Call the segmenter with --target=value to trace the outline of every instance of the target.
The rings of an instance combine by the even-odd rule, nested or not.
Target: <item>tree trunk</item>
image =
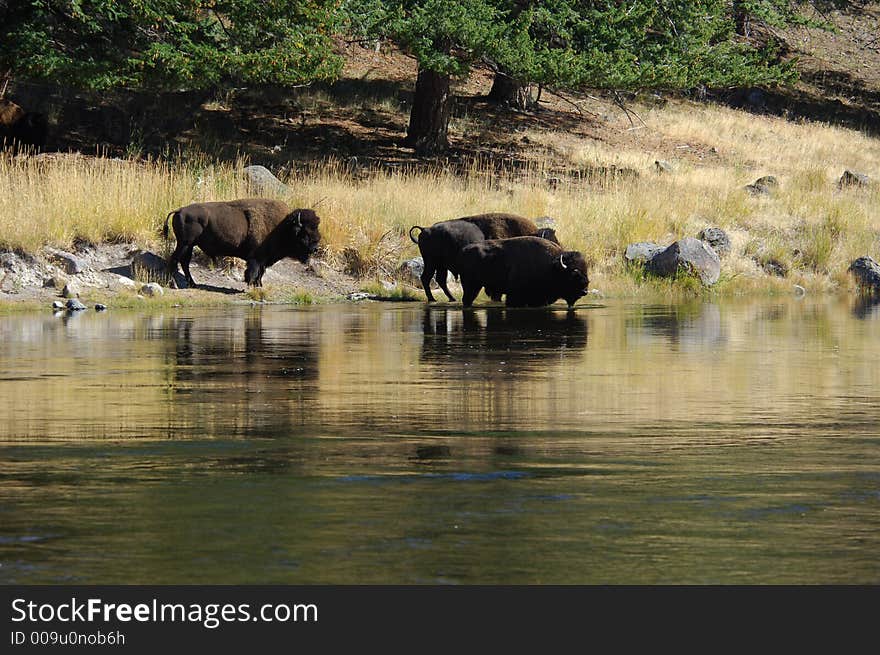
[[[746,37],[750,37],[750,17],[747,8],[743,7],[741,0],[733,0],[732,7],[735,30],[736,34]]]
[[[447,132],[452,106],[452,97],[450,93],[450,79],[447,75],[420,68],[418,73],[413,104],[405,143],[421,154],[432,154],[444,151],[448,148]]]
[[[495,73],[492,87],[487,97],[488,101],[498,104],[502,104],[518,110],[526,110],[533,109],[537,106],[537,101],[532,95],[530,86],[522,84],[502,72]]]

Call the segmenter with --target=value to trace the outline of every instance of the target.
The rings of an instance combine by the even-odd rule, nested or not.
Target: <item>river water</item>
[[[462,583],[879,583],[880,564],[880,309],[846,299],[787,299],[652,306],[616,301],[576,309],[506,310],[415,303],[165,310],[147,314],[117,310],[66,317],[42,313],[0,316],[0,583]]]

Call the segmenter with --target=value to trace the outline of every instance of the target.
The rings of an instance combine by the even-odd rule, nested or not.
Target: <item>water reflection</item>
[[[641,306],[622,303],[568,311],[382,304],[307,308],[240,307],[203,311],[85,313],[71,320],[41,314],[0,317],[0,582],[238,583],[525,582],[842,582],[880,582],[880,441],[880,322],[873,307],[860,316],[849,300],[788,301]]]
[[[880,297],[872,295],[858,295],[853,302],[852,312],[855,317],[859,319],[873,319],[880,316]]]

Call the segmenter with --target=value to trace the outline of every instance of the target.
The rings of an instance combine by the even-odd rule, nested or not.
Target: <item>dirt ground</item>
[[[46,249],[34,256],[6,252],[0,258],[0,304],[26,303],[51,305],[54,300],[63,300],[63,289],[70,284],[79,298],[111,304],[115,301],[123,304],[143,294],[142,286],[153,281],[161,285],[166,300],[177,298],[182,302],[252,302],[254,295],[248,295],[243,279],[244,263],[230,258],[221,260],[217,265],[196,250],[191,266],[191,272],[198,285],[199,289],[171,288],[167,274],[160,268],[149,269],[132,264],[133,258],[143,251],[136,243],[84,246],[71,253],[79,264],[80,272],[73,272],[52,249]],[[345,299],[359,291],[361,284],[358,280],[332,269],[320,259],[312,259],[307,266],[286,258],[265,271],[263,282],[267,297],[281,299],[307,296],[316,301]],[[183,277],[179,272],[175,280],[182,281]]]

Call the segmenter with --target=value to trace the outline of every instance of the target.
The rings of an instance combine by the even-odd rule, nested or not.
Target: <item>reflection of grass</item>
[[[662,283],[640,277],[625,268],[621,255],[628,242],[654,241],[664,245],[713,224],[730,232],[734,250],[722,265],[728,277],[717,289],[730,293],[776,289],[782,282],[763,271],[761,264],[774,260],[788,267],[787,281],[815,289],[831,288],[846,281],[845,269],[855,257],[865,254],[880,255],[880,187],[837,191],[834,181],[846,167],[870,172],[880,169],[880,150],[872,138],[846,129],[760,117],[726,109],[668,104],[667,108],[648,108],[643,117],[660,141],[716,148],[722,156],[679,161],[674,174],[656,175],[652,166],[658,154],[638,145],[603,144],[567,133],[527,130],[526,137],[547,150],[523,172],[499,177],[489,166],[476,163],[459,176],[441,166],[419,172],[365,170],[356,180],[339,161],[316,165],[291,177],[288,190],[275,194],[293,207],[315,206],[322,219],[322,257],[337,270],[349,269],[357,275],[393,279],[399,261],[418,253],[406,234],[408,227],[485,211],[509,211],[532,217],[553,216],[561,242],[583,252],[590,265],[591,285],[609,294],[667,293]],[[34,252],[45,244],[71,249],[79,241],[135,240],[161,252],[160,229],[168,211],[189,202],[237,198],[249,193],[238,162],[215,162],[192,156],[175,162],[132,160],[121,161],[61,155],[46,160],[0,155],[0,247]],[[641,175],[590,185],[562,177],[552,190],[545,179],[555,164],[570,167],[613,166],[635,169]],[[766,173],[779,177],[781,187],[768,197],[750,197],[741,187]]]
[[[424,300],[424,294],[414,288],[407,285],[397,284],[390,288],[386,288],[379,282],[370,282],[362,285],[362,290],[384,300],[403,301],[409,301]]]

